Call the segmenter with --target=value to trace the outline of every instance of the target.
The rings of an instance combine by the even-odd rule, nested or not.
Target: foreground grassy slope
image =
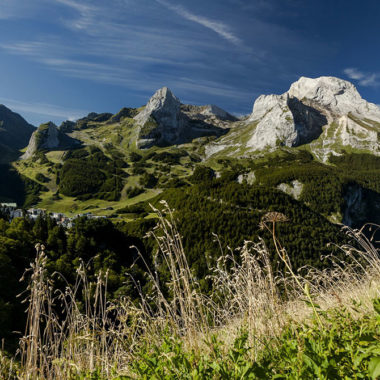
[[[154,233],[160,248],[152,267],[147,274],[154,292],[148,296],[142,291],[140,303],[131,303],[127,294],[107,302],[105,296],[107,285],[106,277],[100,274],[93,284],[95,292],[89,288],[86,268],[82,265],[78,273],[77,284],[85,293],[77,292],[78,287],[67,287],[63,313],[55,302],[46,268],[46,255],[43,247],[37,246],[38,254],[29,280],[28,315],[28,327],[20,345],[20,356],[13,362],[2,352],[0,364],[1,376],[9,378],[104,379],[246,379],[308,379],[312,378],[329,379],[351,378],[376,379],[380,373],[380,264],[378,252],[361,233],[348,230],[350,238],[355,240],[357,248],[342,246],[347,258],[343,261],[331,256],[331,267],[323,271],[312,268],[302,276],[294,272],[288,256],[275,232],[278,226],[287,219],[278,213],[266,213],[261,219],[263,229],[271,232],[276,254],[288,270],[284,272],[279,271],[270,263],[268,250],[262,242],[245,244],[241,249],[239,261],[226,252],[212,269],[210,277],[214,290],[211,296],[202,293],[199,281],[189,268],[176,226],[169,209],[165,209],[166,217],[158,209],[159,225]],[[159,267],[167,267],[166,275],[157,277]]]

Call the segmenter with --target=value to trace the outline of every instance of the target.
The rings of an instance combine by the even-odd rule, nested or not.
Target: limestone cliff
[[[335,129],[334,140],[329,142],[325,138],[322,145],[326,146],[336,144],[364,149],[378,150],[377,132],[380,131],[380,124],[376,125],[380,120],[380,111],[377,106],[362,99],[354,85],[349,82],[333,77],[322,77],[314,79],[301,77],[298,81],[292,84],[288,92],[281,95],[260,96],[254,104],[253,111],[249,118],[249,122],[257,121],[257,127],[248,143],[249,147],[259,149],[266,147],[273,147],[277,145],[296,146],[316,140],[326,130],[331,126]]]
[[[134,117],[140,128],[139,131],[137,145],[141,148],[147,148],[154,145],[168,145],[184,143],[201,136],[214,135],[219,136],[225,132],[224,128],[228,127],[227,121],[235,120],[234,117],[218,107],[212,105],[204,106],[194,106],[181,104],[180,100],[165,86],[157,91],[150,99],[146,106],[139,114]]]
[[[48,122],[39,126],[33,133],[31,137],[26,151],[21,157],[21,159],[26,159],[30,158],[37,152],[43,150],[49,150],[68,149],[77,147],[81,144],[80,141],[74,139],[68,136],[64,133],[52,122]]]
[[[302,77],[291,85],[289,90],[281,95],[262,95],[255,101],[251,115],[243,123],[239,123],[234,131],[217,142],[206,148],[206,152],[218,152],[233,147],[238,152],[273,150],[280,146],[293,147],[309,143],[311,151],[322,161],[326,161],[330,154],[341,154],[343,149],[355,149],[380,155],[380,110],[378,106],[363,99],[353,84],[340,78],[327,77],[311,78]],[[239,142],[239,134],[244,137]]]

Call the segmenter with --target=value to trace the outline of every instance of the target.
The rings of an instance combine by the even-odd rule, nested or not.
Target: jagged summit
[[[150,99],[147,105],[147,108],[153,108],[157,109],[159,108],[166,107],[177,106],[181,104],[180,101],[173,93],[168,87],[161,87],[163,88],[158,89],[155,93]]]
[[[328,76],[323,76],[318,78],[312,78],[302,77],[297,81],[292,84],[288,92],[289,97],[295,97],[301,100],[307,100],[315,103],[338,115],[344,115],[351,113],[365,115],[369,118],[374,117],[380,121],[380,114],[379,109],[376,105],[363,100],[356,88],[351,82],[334,77]]]
[[[360,95],[356,88],[351,82],[334,77],[324,76],[317,78],[312,78],[302,77],[291,85],[289,90],[281,95],[262,95],[255,101],[252,113],[249,118],[250,121],[259,119],[272,108],[282,102],[294,98],[305,104],[313,105],[331,113],[335,116],[341,116],[350,113],[372,117],[376,119],[380,118],[380,110],[375,104],[365,101]]]
[[[194,106],[181,104],[180,100],[175,96],[169,88],[163,87],[155,92],[148,102],[145,108],[137,115],[134,118],[140,126],[139,135],[137,146],[141,148],[147,148],[154,145],[179,144],[190,141],[195,138],[207,135],[214,135],[219,136],[225,132],[223,129],[226,125],[221,125],[223,120],[234,120],[234,117],[218,107],[212,105],[204,106]]]
[[[160,110],[165,109],[171,112],[175,112],[179,110],[180,104],[181,104],[178,98],[174,96],[174,95],[170,89],[166,87],[163,87],[155,92],[153,96],[149,100],[146,106],[143,111],[138,114],[135,118],[136,120],[141,121],[146,118],[151,116],[151,114]]]
[[[248,147],[259,149],[267,147],[274,147],[278,145],[295,146],[310,142],[321,136],[322,142],[322,149],[334,144],[347,145],[360,149],[378,150],[377,132],[374,128],[380,129],[380,125],[376,125],[380,120],[380,109],[375,105],[364,100],[352,83],[338,78],[324,76],[317,78],[310,78],[302,77],[291,85],[289,91],[281,95],[263,95],[256,100],[249,122],[257,122],[257,126],[251,138],[247,143]],[[324,156],[329,153],[332,149],[325,149]],[[326,132],[324,137],[322,132]]]
[[[170,89],[166,87],[163,87],[155,92],[155,94],[151,97],[143,111],[138,114],[134,119],[143,126],[149,122],[152,117],[154,120],[166,125],[169,128],[175,128],[178,126],[178,122],[180,109],[181,104],[178,98],[174,96]]]
[[[374,104],[368,102],[362,98],[354,85],[348,81],[329,76],[323,76],[318,78],[312,78],[302,77],[291,85],[288,91],[280,95],[261,95],[256,100],[251,114],[245,122],[229,134],[216,143],[212,143],[205,149],[210,155],[230,149],[232,145],[236,152],[251,151],[273,150],[281,146],[294,147],[305,144],[310,144],[311,151],[322,160],[326,160],[330,154],[338,154],[347,147],[369,152],[380,155],[380,108]],[[239,139],[239,135],[244,137]]]

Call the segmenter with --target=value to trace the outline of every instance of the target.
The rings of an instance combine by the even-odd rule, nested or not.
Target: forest
[[[144,219],[146,215],[153,213],[148,201],[118,212],[134,213],[135,221],[114,223],[107,219],[88,219],[84,217],[76,219],[73,228],[66,230],[48,217],[40,217],[35,221],[17,218],[8,223],[6,214],[1,216],[0,227],[2,279],[0,293],[0,301],[3,306],[0,322],[1,335],[15,341],[13,331],[20,331],[24,321],[20,299],[15,297],[24,290],[18,280],[35,256],[35,243],[45,243],[48,265],[49,274],[60,273],[54,277],[55,287],[64,288],[66,281],[71,284],[75,281],[77,268],[82,261],[88,267],[89,281],[95,281],[99,270],[108,271],[108,291],[111,298],[126,295],[135,299],[139,298],[134,281],[139,281],[144,292],[150,293],[151,286],[146,276],[146,265],[150,266],[157,246],[154,239],[145,237],[147,232],[153,229],[156,223],[155,219]],[[200,281],[202,289],[207,293],[213,292],[210,283],[206,278],[210,269],[220,256],[243,245],[245,240],[257,241],[259,237],[263,238],[272,253],[274,244],[268,231],[261,231],[259,225],[261,217],[270,210],[285,213],[289,221],[278,226],[278,234],[291,259],[295,269],[309,264],[321,268],[326,264],[319,258],[330,253],[333,248],[327,243],[343,242],[345,238],[338,227],[314,211],[280,191],[264,187],[254,187],[244,184],[214,179],[207,175],[202,180],[196,175],[197,184],[184,188],[168,189],[150,202],[155,207],[161,208],[160,201],[165,199],[173,210],[192,272]],[[282,266],[276,256],[272,256],[274,267]],[[163,267],[161,275],[164,279],[167,275]]]

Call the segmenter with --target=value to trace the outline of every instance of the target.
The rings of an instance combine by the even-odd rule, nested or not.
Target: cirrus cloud
[[[370,73],[364,72],[355,68],[347,68],[343,70],[343,71],[350,79],[357,80],[360,85],[365,86],[369,86],[376,87],[380,85],[380,75],[377,73]]]

